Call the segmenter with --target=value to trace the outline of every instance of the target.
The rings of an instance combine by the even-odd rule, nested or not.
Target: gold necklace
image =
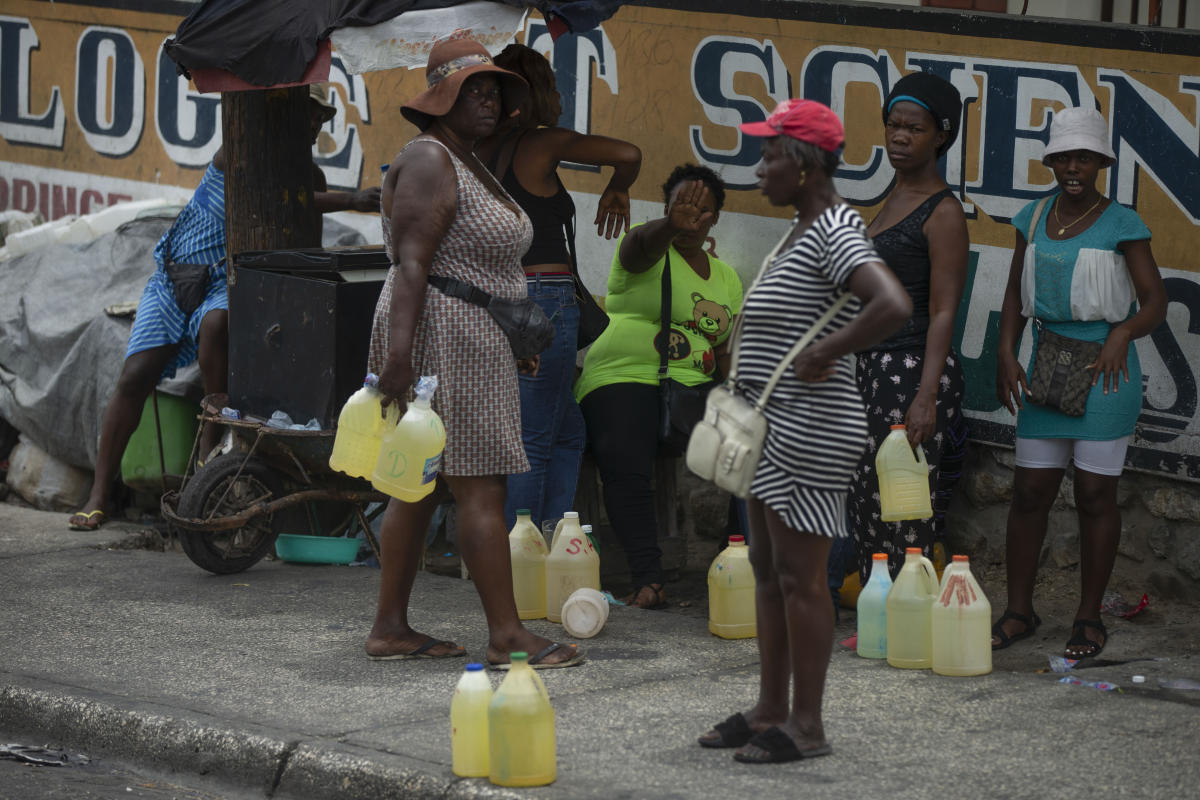
[[[1058,230],[1058,235],[1062,236],[1068,229],[1081,221],[1089,215],[1098,207],[1105,197],[1102,194],[1097,201],[1086,211],[1080,216],[1068,224],[1063,224],[1059,215],[1059,203],[1057,199],[1054,205],[1054,212],[1055,218],[1060,226]]]

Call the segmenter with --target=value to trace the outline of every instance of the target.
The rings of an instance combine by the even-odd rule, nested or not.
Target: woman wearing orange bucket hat
[[[795,207],[794,223],[764,266],[744,300],[734,347],[738,390],[754,403],[787,351],[847,292],[852,296],[785,372],[764,407],[769,429],[748,500],[751,560],[755,575],[760,675],[758,702],[749,710],[730,717],[698,740],[705,747],[738,748],[733,757],[748,764],[791,761],[830,754],[821,716],[824,681],[833,638],[833,613],[825,583],[825,566],[833,537],[847,537],[845,509],[853,472],[867,437],[867,420],[855,379],[853,353],[871,346],[899,328],[911,313],[911,301],[898,280],[876,255],[861,219],[837,194],[833,181],[844,139],[842,123],[828,107],[806,99],[781,102],[764,122],[740,125],[743,133],[764,138],[758,175],[760,189],[772,205]]]
[[[507,337],[484,307],[445,293],[430,282],[461,281],[503,300],[523,300],[527,294],[520,260],[533,234],[528,218],[474,155],[475,142],[491,133],[502,116],[516,109],[528,90],[523,79],[494,65],[484,46],[464,38],[435,44],[426,69],[428,88],[400,109],[422,131],[399,152],[386,174],[382,195],[383,238],[392,263],[375,314],[367,369],[378,375],[385,406],[396,403],[402,414],[417,376],[437,375],[439,383],[433,402],[445,425],[447,438],[440,472],[458,504],[458,544],[482,602],[488,626],[487,662],[506,668],[511,651],[527,651],[535,669],[581,664],[584,658],[575,645],[561,645],[529,632],[520,622],[514,600],[504,511],[506,475],[529,469],[522,442],[517,363]],[[365,646],[369,656],[376,660],[464,656],[464,649],[417,632],[409,625],[408,608],[424,537],[436,504],[436,492],[415,503],[391,499],[383,519],[381,584],[376,617]],[[521,368],[537,369],[535,359]]]

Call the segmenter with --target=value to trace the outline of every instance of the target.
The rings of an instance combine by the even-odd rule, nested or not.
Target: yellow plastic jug
[[[557,522],[554,529],[553,535],[550,541],[549,549],[552,552],[559,539],[565,523],[569,517],[578,520],[578,512],[571,511],[567,511]]]
[[[881,519],[885,522],[927,518],[932,516],[928,467],[922,446],[918,446],[915,454],[907,439],[904,425],[892,425],[890,433],[880,446],[875,460],[880,492],[881,508]]]
[[[510,552],[514,597],[520,619],[538,619],[546,616],[545,564],[548,551],[542,532],[532,523],[529,509],[518,509],[516,513],[516,521],[509,535]]]
[[[587,587],[600,592],[599,569],[599,556],[589,539],[583,532],[576,512],[565,512],[561,528],[546,560],[546,618],[553,622],[561,622],[561,611],[564,603],[577,589]]]
[[[755,580],[749,558],[749,550],[742,535],[730,535],[728,545],[719,553],[710,566],[707,577],[709,600],[709,629],[712,634],[725,639],[752,638],[756,636]]]
[[[489,709],[493,696],[490,680],[479,663],[469,663],[457,685],[452,699],[450,713],[452,752],[452,767],[454,774],[463,777],[487,777],[490,769],[489,740]]]
[[[896,668],[925,669],[932,667],[931,642],[931,606],[939,591],[936,573],[929,559],[922,556],[920,548],[907,548],[905,561],[887,597],[886,610],[887,662]]]
[[[971,573],[967,556],[955,555],[943,574],[938,596],[933,604],[931,617],[932,635],[932,668],[935,673],[952,676],[972,676],[990,673],[992,668],[991,632],[990,628],[991,608],[988,599]]]
[[[384,435],[372,479],[373,487],[388,495],[407,502],[415,502],[433,492],[440,467],[446,438],[442,418],[430,407],[430,401],[437,386],[437,376],[424,376],[418,381],[415,400],[408,404],[407,411],[395,426]]]
[[[887,555],[883,553],[874,553],[872,557],[872,565],[866,586],[858,593],[856,602],[857,636],[856,652],[861,657],[875,659],[884,659],[888,656],[887,611],[887,600],[893,585],[890,575]]]
[[[395,426],[398,419],[397,406],[389,406],[385,420],[381,408],[382,393],[377,389],[378,379],[374,374],[367,374],[363,387],[350,396],[339,415],[334,443],[329,462],[331,468],[349,475],[370,480],[376,465],[384,434]]]
[[[556,750],[554,713],[545,686],[534,670],[529,666],[526,652],[512,652],[510,656],[511,668],[492,699],[488,713],[490,761],[489,779],[494,784],[512,787],[525,787],[551,784],[556,778]]]

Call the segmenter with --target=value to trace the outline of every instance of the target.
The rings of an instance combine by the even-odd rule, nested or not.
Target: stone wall
[[[1119,481],[1118,500],[1122,518],[1121,542],[1111,584],[1130,590],[1125,594],[1142,593],[1180,599],[1200,599],[1200,486],[1161,475],[1126,471]],[[1012,494],[1013,450],[970,442],[966,468],[948,513],[948,534],[951,550],[991,564],[1003,564],[1006,517]],[[1043,568],[1076,569],[1079,562],[1079,526],[1074,501],[1072,471],[1069,467],[1051,514],[1043,554]]]

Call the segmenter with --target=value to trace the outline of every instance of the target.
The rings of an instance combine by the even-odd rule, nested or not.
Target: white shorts
[[[1126,436],[1117,439],[1101,441],[1053,438],[1016,438],[1015,464],[1020,467],[1040,469],[1064,469],[1072,459],[1077,469],[1101,475],[1118,476],[1122,474],[1125,457],[1131,436]]]

